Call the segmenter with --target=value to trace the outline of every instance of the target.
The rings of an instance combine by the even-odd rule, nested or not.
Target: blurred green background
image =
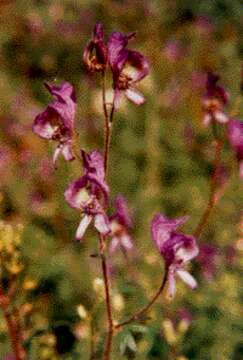
[[[110,1],[106,0],[22,1],[0,0],[0,161],[1,184],[0,201],[1,219],[12,224],[23,224],[22,242],[20,247],[22,260],[25,266],[20,275],[20,282],[37,281],[35,289],[27,291],[20,285],[15,304],[32,304],[33,308],[23,321],[27,338],[31,336],[28,346],[29,359],[89,359],[90,316],[97,350],[96,359],[101,359],[100,350],[104,338],[105,320],[99,259],[89,257],[98,250],[95,232],[89,229],[82,244],[76,243],[73,238],[80,216],[65,203],[63,193],[70,181],[81,175],[79,163],[66,164],[62,159],[57,170],[52,168],[52,154],[55,144],[50,144],[34,135],[31,129],[34,117],[45,108],[50,99],[43,85],[44,81],[56,82],[69,81],[75,86],[78,100],[76,123],[81,146],[89,151],[95,148],[103,149],[103,119],[99,76],[87,74],[82,61],[82,53],[97,20],[103,23],[106,37],[113,31],[131,32],[137,30],[137,37],[129,46],[140,51],[150,60],[151,74],[141,82],[140,88],[146,97],[146,103],[139,108],[124,100],[120,110],[115,115],[110,160],[109,181],[113,197],[120,192],[127,198],[134,217],[133,234],[137,248],[125,258],[119,251],[108,258],[111,264],[112,292],[116,319],[123,318],[145,303],[159,285],[163,270],[163,263],[150,238],[150,222],[155,212],[162,212],[173,218],[188,213],[190,219],[184,230],[188,233],[193,231],[207,203],[209,192],[209,182],[214,154],[213,136],[209,128],[203,128],[200,98],[205,89],[205,75],[208,70],[218,72],[231,97],[228,113],[236,109],[238,119],[243,117],[241,103],[241,66],[243,55],[243,6],[240,0],[169,1],[161,0]],[[137,342],[137,350],[128,347],[122,356],[120,349],[127,340],[124,331],[115,337],[113,359],[160,359],[243,360],[242,325],[242,305],[243,293],[240,283],[243,244],[242,191],[238,174],[238,164],[226,141],[223,152],[223,168],[226,175],[222,197],[203,232],[200,243],[209,245],[216,252],[216,256],[204,255],[192,265],[192,271],[199,283],[198,290],[192,291],[179,282],[177,296],[171,304],[160,299],[150,314],[152,318],[139,330],[130,330]],[[4,320],[0,318],[0,359],[10,350]],[[56,345],[47,337],[56,334]],[[88,314],[83,314],[81,304]]]

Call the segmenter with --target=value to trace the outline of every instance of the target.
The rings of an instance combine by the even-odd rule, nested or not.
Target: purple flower
[[[106,46],[104,42],[104,37],[103,28],[102,24],[98,23],[97,23],[94,28],[92,40],[89,42],[85,48],[83,56],[83,60],[88,70],[92,72],[97,72],[104,71],[107,65],[108,59],[108,51]]]
[[[208,73],[207,81],[206,86],[206,93],[202,99],[202,106],[204,114],[203,119],[204,125],[207,126],[213,121],[216,121],[223,124],[228,122],[228,116],[223,112],[223,108],[228,104],[229,96],[225,89],[221,86],[217,85],[218,80],[220,79],[218,75],[212,73]]]
[[[72,182],[66,190],[64,195],[67,202],[70,206],[81,211],[82,217],[81,221],[76,232],[76,239],[81,240],[89,224],[94,220],[94,227],[103,235],[107,235],[110,231],[108,216],[106,214],[102,205],[102,199],[105,205],[107,205],[109,188],[104,179],[104,163],[101,154],[97,151],[92,151],[89,155],[82,150],[82,155],[84,164],[85,174],[77,180]]]
[[[199,255],[197,260],[200,265],[202,269],[202,272],[205,278],[209,281],[213,279],[213,276],[216,271],[217,260],[219,253],[218,249],[216,246],[209,244],[204,244],[200,246],[200,250]]]
[[[186,284],[192,288],[196,288],[197,283],[193,276],[189,272],[185,270],[185,265],[191,260],[198,255],[199,250],[194,237],[176,231],[177,227],[182,225],[188,220],[187,216],[172,220],[161,214],[158,214],[153,218],[151,228],[152,238],[159,250],[165,261],[166,267],[168,270],[168,296],[172,298],[174,296],[176,288],[175,281],[175,275],[179,276]]]
[[[144,78],[149,72],[149,66],[148,62],[144,56],[140,53],[126,48],[128,41],[135,37],[135,33],[124,34],[120,32],[113,32],[110,37],[108,41],[108,48],[109,60],[113,75],[114,99],[114,107],[118,109],[122,93],[124,93],[126,97],[137,105],[141,105],[145,101],[144,96],[135,88],[136,84]]]
[[[113,252],[119,247],[120,247],[126,251],[133,248],[133,243],[132,238],[129,233],[129,229],[133,226],[132,221],[128,211],[127,202],[123,196],[120,195],[116,197],[114,202],[116,210],[115,214],[110,217],[111,236],[112,238],[110,247],[110,251]]]
[[[72,140],[74,120],[76,109],[76,100],[74,88],[70,83],[65,82],[59,86],[57,85],[44,84],[48,90],[56,99],[48,105],[45,111],[41,113],[35,118],[32,131],[42,138],[49,140],[53,140],[59,143],[54,153],[53,160],[55,166],[58,156],[62,153],[66,161],[70,161],[74,159],[74,155],[72,149]]]
[[[243,178],[243,122],[235,119],[231,119],[228,123],[227,132],[228,138],[231,145],[233,149],[236,153],[237,158],[239,162],[240,172],[240,177]]]

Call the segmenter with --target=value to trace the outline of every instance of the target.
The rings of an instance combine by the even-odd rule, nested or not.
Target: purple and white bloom
[[[83,55],[83,60],[88,70],[92,72],[100,72],[105,70],[108,62],[108,51],[105,43],[104,42],[104,36],[103,27],[101,23],[96,23],[95,27],[93,31],[93,35],[92,39],[86,46]]]
[[[135,37],[135,33],[126,34],[119,32],[113,32],[110,36],[107,44],[108,48],[109,62],[112,70],[113,76],[114,98],[114,105],[116,109],[119,107],[120,100],[123,92],[127,98],[137,105],[143,104],[145,100],[144,96],[136,88],[136,84],[141,81],[144,77],[148,75],[149,71],[149,65],[147,59],[140,53],[136,51],[128,49],[126,47],[129,41]]]
[[[236,154],[237,159],[239,162],[240,173],[240,177],[243,178],[243,122],[235,119],[231,119],[228,123],[227,132],[228,138],[231,145]]]
[[[84,161],[85,174],[77,180],[73,181],[66,190],[64,195],[67,202],[71,207],[77,209],[81,212],[82,218],[80,223],[76,232],[76,239],[81,240],[87,228],[93,219],[94,225],[100,234],[106,235],[110,232],[109,219],[102,205],[102,199],[105,205],[107,203],[109,190],[104,178],[104,163],[101,154],[97,151],[92,151],[89,155],[82,150],[83,161]]]
[[[166,267],[168,271],[168,290],[167,294],[172,299],[176,290],[175,275],[179,276],[187,285],[193,289],[197,286],[197,282],[189,272],[185,270],[185,265],[191,260],[197,256],[199,251],[196,240],[193,236],[187,235],[176,231],[176,229],[188,220],[187,216],[176,219],[170,219],[161,214],[156,214],[152,221],[151,228],[152,238],[164,259]]]
[[[112,238],[110,246],[110,250],[112,253],[119,247],[125,251],[131,250],[133,247],[133,241],[131,236],[129,232],[133,225],[132,220],[129,213],[126,199],[122,195],[118,195],[115,200],[114,203],[116,210],[115,214],[110,217],[110,221],[111,235]]]
[[[206,86],[206,94],[202,98],[202,107],[204,115],[203,116],[203,122],[206,127],[213,121],[219,122],[219,123],[223,124],[227,123],[229,119],[227,115],[224,113],[223,109],[227,104],[229,100],[229,95],[227,91],[221,86],[217,85],[217,83],[220,78],[219,76],[213,73],[208,73],[207,81]]]
[[[42,138],[49,140],[53,140],[59,142],[53,156],[53,163],[55,165],[60,154],[63,154],[65,160],[70,161],[74,159],[74,155],[72,149],[72,141],[74,121],[76,110],[76,98],[73,86],[69,82],[65,82],[60,85],[52,85],[45,83],[45,85],[48,90],[56,99],[49,104],[45,110],[45,111],[36,116],[33,126],[33,132]]]

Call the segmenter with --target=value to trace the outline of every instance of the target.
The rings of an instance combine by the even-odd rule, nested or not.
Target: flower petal
[[[117,248],[119,245],[120,241],[118,237],[114,236],[114,238],[113,236],[110,244],[110,248],[109,249],[111,253],[115,252]]]
[[[87,228],[92,220],[93,217],[89,215],[85,215],[82,219],[76,231],[76,235],[75,236],[77,240],[81,240]]]
[[[127,234],[124,234],[120,236],[120,241],[122,246],[127,250],[131,250],[133,248],[133,244],[131,236]]]
[[[168,277],[168,281],[167,296],[170,300],[171,299],[175,296],[176,290],[176,283],[174,273],[174,269],[170,269],[169,272]]]
[[[184,270],[177,270],[176,272],[177,274],[181,279],[183,281],[191,288],[193,289],[197,287],[197,282],[193,276],[188,272]]]
[[[138,89],[133,88],[129,88],[125,90],[125,94],[128,99],[137,105],[142,105],[144,103],[145,99],[142,93],[137,90]]]
[[[100,213],[96,215],[95,216],[94,220],[95,218],[94,225],[95,227],[101,234],[106,235],[110,232],[109,221],[107,217],[104,213]]]

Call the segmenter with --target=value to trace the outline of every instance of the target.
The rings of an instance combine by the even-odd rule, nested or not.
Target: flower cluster
[[[128,42],[135,37],[135,33],[126,34],[119,32],[113,32],[109,38],[107,44],[105,44],[104,39],[103,26],[99,23],[97,23],[94,29],[93,38],[87,45],[85,49],[83,58],[86,66],[89,71],[98,71],[96,72],[104,71],[109,63],[113,78],[114,98],[113,102],[116,110],[119,106],[122,94],[125,94],[126,97],[137,105],[141,105],[145,101],[144,97],[136,88],[136,84],[144,78],[149,72],[149,65],[147,60],[140,52],[128,49],[127,48]]]
[[[81,215],[81,220],[76,232],[76,239],[81,241],[89,225],[93,220],[95,229],[104,237],[111,237],[109,249],[112,254],[118,247],[123,251],[127,251],[133,248],[133,240],[130,233],[133,224],[125,198],[121,195],[117,196],[114,201],[115,209],[114,214],[109,216],[107,212],[109,205],[109,187],[106,181],[106,174],[103,157],[98,150],[94,150],[89,153],[81,149],[81,156],[84,174],[69,185],[64,194],[66,202],[73,208],[78,210]],[[138,106],[144,102],[144,96],[136,89],[136,85],[149,73],[149,65],[147,60],[140,52],[126,48],[128,43],[135,37],[135,33],[126,34],[119,32],[113,32],[105,44],[102,24],[96,23],[92,38],[84,49],[83,60],[89,72],[100,72],[104,74],[109,67],[112,73],[114,94],[113,101],[114,111],[119,107],[120,99],[123,94]],[[48,90],[55,99],[47,106],[46,110],[38,115],[34,120],[33,131],[44,139],[58,141],[58,146],[54,153],[53,160],[55,165],[60,152],[68,162],[75,158],[73,149],[74,121],[76,109],[76,99],[73,86],[66,81],[61,86],[45,84]],[[175,292],[175,275],[179,276],[193,289],[196,285],[196,281],[184,268],[185,264],[198,254],[198,248],[194,237],[177,232],[176,228],[187,220],[186,216],[172,221],[159,213],[152,221],[152,237],[164,258],[169,274],[169,296],[173,296]],[[209,80],[207,98],[206,102],[211,102],[219,104],[223,92],[220,87],[216,86],[216,80],[212,76]],[[211,115],[213,107],[208,105],[208,111]],[[214,113],[211,117],[217,117]]]

